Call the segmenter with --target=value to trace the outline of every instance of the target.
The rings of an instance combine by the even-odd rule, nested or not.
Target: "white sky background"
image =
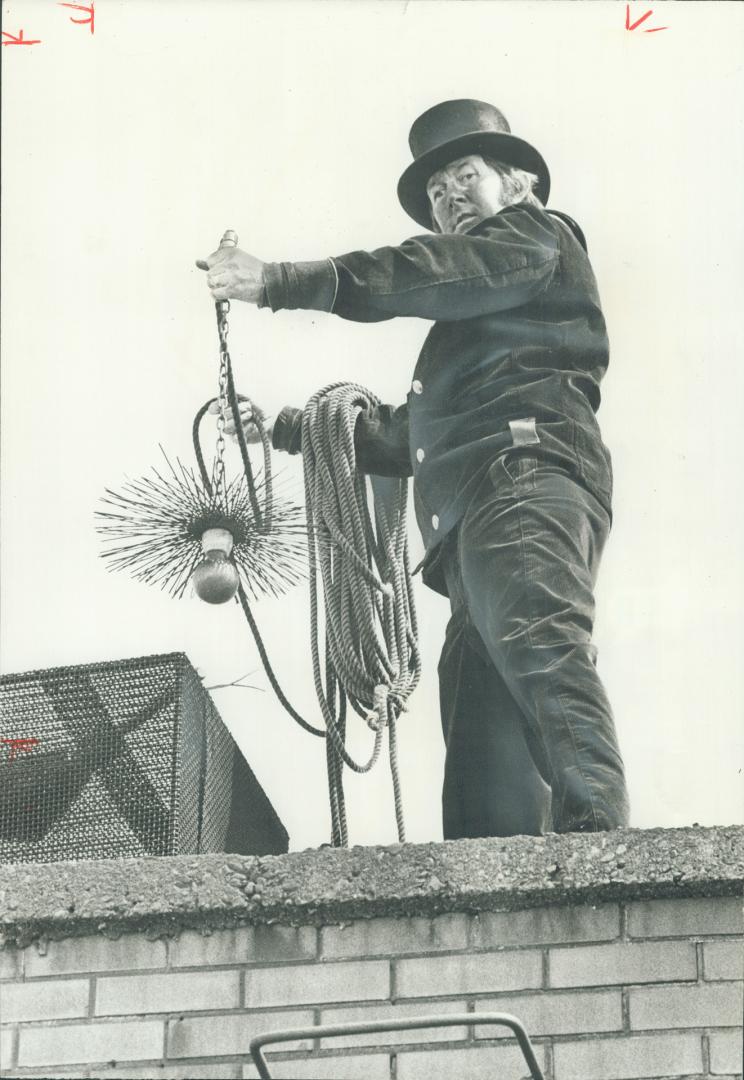
[[[733,3],[633,3],[633,19],[654,7],[646,27],[668,25],[659,34],[625,31],[625,4],[617,2],[286,2],[97,0],[95,36],[68,21],[70,10],[38,0],[3,4],[4,29],[42,39],[41,46],[4,48],[3,187],[2,670],[6,672],[183,650],[210,686],[253,671],[254,690],[218,689],[214,699],[299,848],[327,841],[329,830],[323,745],[297,728],[273,698],[239,607],[180,601],[104,568],[92,524],[99,496],[159,462],[158,444],[192,464],[190,425],[197,407],[216,392],[217,344],[212,303],[194,259],[214,250],[225,227],[237,229],[242,247],[267,260],[308,259],[400,241],[419,231],[398,205],[394,186],[410,158],[406,140],[411,121],[428,106],[452,96],[485,98],[505,110],[514,131],[539,147],[553,174],[551,205],[576,217],[587,235],[610,332],[612,357],[599,418],[616,467],[615,525],[600,574],[596,639],[625,757],[636,827],[723,824],[744,821],[742,801],[742,407],[743,75],[744,6]],[[230,339],[238,387],[274,413],[285,403],[302,405],[320,385],[339,379],[362,382],[386,401],[402,402],[428,323],[408,319],[367,326],[312,312],[269,313],[233,303]],[[424,679],[399,727],[406,817],[410,840],[439,839],[442,761],[435,668],[449,607],[417,582]],[[281,681],[297,708],[318,722],[310,672],[306,589],[254,608]],[[351,838],[360,844],[396,839],[389,778],[384,758],[371,778],[346,774]],[[370,732],[353,716],[354,748],[366,752]],[[301,490],[300,459],[275,458],[287,468]],[[412,524],[412,556],[418,561],[421,542]]]

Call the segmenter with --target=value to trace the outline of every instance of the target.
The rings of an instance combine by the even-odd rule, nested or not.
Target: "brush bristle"
[[[162,472],[153,467],[152,475],[125,482],[120,493],[107,489],[101,500],[106,508],[95,511],[103,547],[101,554],[111,571],[128,571],[136,580],[159,585],[177,599],[183,596],[197,563],[202,559],[201,535],[207,528],[222,527],[232,532],[234,543],[232,556],[246,591],[255,600],[267,595],[279,596],[307,575],[307,528],[303,507],[272,492],[272,509],[268,526],[256,518],[245,475],[230,481],[219,496],[212,494],[192,471],[177,459],[174,466],[164,453],[167,469]],[[254,483],[259,507],[266,493],[262,477],[259,473]]]

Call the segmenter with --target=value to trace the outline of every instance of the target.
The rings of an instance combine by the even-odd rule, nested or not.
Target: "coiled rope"
[[[387,727],[398,841],[406,841],[397,753],[396,723],[420,677],[421,667],[407,540],[407,480],[365,477],[356,467],[354,433],[359,414],[380,403],[376,397],[358,384],[339,382],[326,386],[312,397],[303,412],[302,439],[308,542],[311,622],[311,651],[315,689],[326,729],[311,725],[293,708],[280,687],[242,585],[237,594],[271,686],[285,710],[307,732],[325,738],[333,846],[347,846],[348,838],[343,780],[344,763],[356,773],[369,773],[380,757],[384,732]],[[235,425],[242,462],[258,528],[270,532],[272,509],[270,441],[259,417],[253,415],[264,450],[264,506],[260,507],[242,424]],[[355,761],[346,748],[347,701],[374,733],[372,752],[365,764]],[[236,393],[226,338],[226,312],[230,305],[216,305],[226,379],[226,398],[234,417],[239,416],[239,402],[246,399]],[[198,467],[206,491],[213,490],[199,440],[199,426],[211,402],[207,402],[195,416],[192,435]],[[325,616],[323,662],[320,644],[320,592]],[[368,497],[368,482],[372,490],[372,514]]]
[[[407,480],[371,478],[373,515],[370,511],[366,478],[356,467],[354,436],[358,416],[380,402],[359,384],[333,383],[314,394],[303,411],[302,436],[310,574],[311,648],[315,688],[328,733],[327,756],[334,845],[348,843],[342,777],[343,763],[359,774],[370,771],[379,757],[384,729],[388,727],[390,764],[399,841],[405,838],[395,725],[420,677],[421,669],[407,541]],[[346,698],[375,734],[371,757],[363,765],[353,760],[345,748]],[[321,664],[318,574],[321,582],[325,617],[324,660]]]

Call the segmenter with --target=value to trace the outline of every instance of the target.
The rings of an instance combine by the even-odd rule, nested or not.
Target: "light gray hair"
[[[505,206],[523,203],[542,207],[543,203],[538,198],[534,190],[539,178],[536,175],[514,166],[508,165],[487,156],[483,156],[484,162],[498,173],[502,181],[505,202]]]

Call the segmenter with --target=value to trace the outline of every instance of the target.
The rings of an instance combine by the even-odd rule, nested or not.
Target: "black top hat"
[[[403,173],[398,185],[398,195],[403,208],[419,224],[428,229],[432,227],[431,210],[425,186],[434,172],[451,162],[472,153],[489,156],[507,165],[512,165],[537,175],[536,195],[545,205],[550,191],[550,175],[546,164],[539,152],[527,142],[511,134],[507,120],[498,109],[487,103],[472,99],[458,99],[439,103],[420,115],[411,127],[409,144],[414,160]]]

